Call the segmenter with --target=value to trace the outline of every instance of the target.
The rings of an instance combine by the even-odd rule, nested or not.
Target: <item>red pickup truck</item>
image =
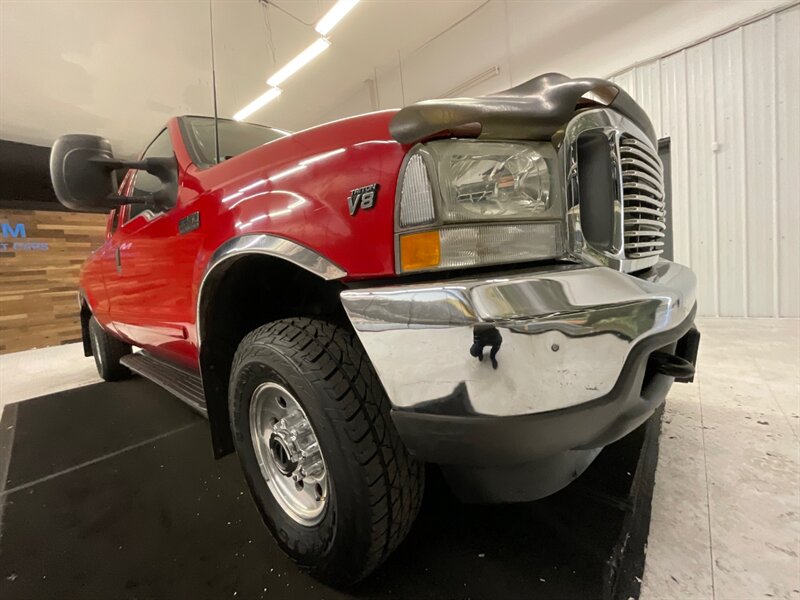
[[[666,229],[663,169],[653,128],[644,111],[615,83],[547,74],[493,96],[425,101],[407,107],[349,118],[295,133],[229,120],[187,116],[171,119],[136,162],[116,159],[107,140],[91,135],[63,135],[52,148],[51,173],[58,200],[72,209],[109,212],[106,242],[84,263],[79,294],[84,347],[107,382],[136,372],[161,385],[208,417],[215,456],[236,451],[258,508],[282,549],[324,581],[349,585],[373,571],[405,537],[421,504],[425,463],[437,464],[460,499],[477,502],[525,502],[554,493],[579,476],[605,446],[632,431],[660,407],[673,381],[692,381],[700,334],[693,326],[697,282],[691,270],[662,258]],[[115,173],[128,169],[120,184]]]

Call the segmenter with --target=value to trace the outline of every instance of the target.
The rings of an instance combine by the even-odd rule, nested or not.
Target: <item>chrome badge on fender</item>
[[[360,207],[363,210],[369,209],[374,207],[377,195],[379,185],[375,183],[370,185],[352,190],[348,198],[348,206],[350,215],[354,216]]]

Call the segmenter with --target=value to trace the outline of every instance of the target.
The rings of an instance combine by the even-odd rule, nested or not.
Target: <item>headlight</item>
[[[442,217],[444,222],[451,223],[469,221],[531,219],[546,213],[550,205],[550,184],[547,162],[540,152],[528,145],[512,143],[488,142],[461,142],[431,143],[429,147],[437,167],[442,196]]]
[[[532,143],[441,140],[416,147],[407,158],[398,187],[397,235],[398,272],[464,267],[517,262],[557,257],[563,254],[563,224],[560,188],[556,185],[556,152],[550,143]]]

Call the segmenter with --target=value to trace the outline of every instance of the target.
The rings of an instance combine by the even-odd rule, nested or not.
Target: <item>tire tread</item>
[[[106,331],[93,316],[90,320],[89,324],[91,335],[93,353],[101,353],[103,357],[101,363],[96,362],[99,374],[103,380],[111,382],[125,379],[131,376],[131,371],[125,366],[120,363],[120,359],[133,351],[131,345],[123,341]],[[97,345],[93,342],[97,339]]]
[[[391,421],[389,400],[360,342],[353,332],[330,322],[301,317],[296,317],[273,322],[258,328],[247,335],[241,343],[234,359],[232,371],[236,371],[245,354],[252,357],[259,347],[277,347],[295,362],[306,366],[304,376],[325,390],[329,399],[339,407],[342,418],[336,420],[353,445],[356,459],[363,469],[369,495],[368,504],[371,508],[371,539],[370,548],[360,576],[361,579],[379,566],[407,535],[420,507],[424,483],[424,466],[410,456]]]

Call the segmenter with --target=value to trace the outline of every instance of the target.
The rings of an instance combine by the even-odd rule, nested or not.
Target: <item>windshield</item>
[[[221,162],[262,145],[288,135],[288,132],[264,126],[223,119],[218,119],[219,143],[219,153]],[[216,164],[216,147],[214,118],[189,116],[181,119],[182,128],[193,162],[201,167],[206,167]]]

